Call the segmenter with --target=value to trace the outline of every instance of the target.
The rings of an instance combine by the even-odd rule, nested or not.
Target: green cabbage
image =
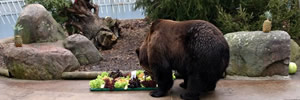
[[[144,70],[136,70],[136,76],[137,76],[142,73],[144,73]]]
[[[95,80],[91,80],[89,83],[90,87],[93,88],[104,88],[105,82],[103,79],[108,78],[111,80],[113,80],[109,78],[109,76],[108,72],[102,72],[100,76],[99,74]]]
[[[96,80],[91,80],[89,83],[90,87],[93,88],[102,88],[103,85],[104,87],[105,82],[101,79],[94,79]]]
[[[148,81],[152,80],[151,76],[147,76],[149,77],[146,77],[146,81]]]
[[[109,77],[109,73],[107,72],[102,72],[100,76],[99,74],[97,77],[97,79],[101,79],[105,77]]]
[[[115,82],[114,87],[117,88],[122,88],[127,89],[128,87],[129,82],[127,78],[121,77],[120,79]]]

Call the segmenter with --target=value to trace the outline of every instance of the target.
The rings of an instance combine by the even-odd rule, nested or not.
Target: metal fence
[[[112,16],[113,18],[124,19],[142,18],[145,16],[143,15],[142,14],[143,9],[135,10],[134,9],[136,0],[91,0],[96,4],[98,4],[100,8],[99,7],[99,12],[100,16]]]
[[[123,19],[130,19],[143,18],[144,16],[142,13],[143,10],[139,9],[140,10],[134,10],[135,5],[133,4],[137,1],[135,0],[92,0],[92,2],[99,5],[99,16],[101,17],[110,16],[114,18]],[[25,4],[24,0],[4,0],[0,1],[0,24],[10,24],[15,23],[19,14],[22,10],[22,8]]]
[[[24,6],[25,5],[24,0],[3,0],[1,1],[0,2],[0,24],[11,24],[15,23],[19,14],[22,10],[22,6]]]
[[[98,5],[99,5],[99,15],[100,17],[111,16],[112,18],[123,19],[131,19],[144,18],[143,12],[144,11],[140,9],[138,10],[134,10],[136,0],[90,0],[94,3]],[[20,12],[22,11],[22,8],[25,4],[24,0],[0,0],[0,38],[8,37],[9,36],[13,36],[13,27],[14,27]],[[75,1],[73,0],[72,0],[73,2]]]
[[[129,11],[128,12],[132,11],[132,4],[133,4],[137,1],[135,0],[93,0],[93,3],[99,4],[100,8],[101,6],[100,11],[102,14],[106,12],[107,13],[109,13],[108,9],[111,8],[113,13],[118,12],[120,13],[123,9],[123,12]]]

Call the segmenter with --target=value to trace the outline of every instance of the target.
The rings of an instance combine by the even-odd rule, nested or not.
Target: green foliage
[[[247,24],[250,23],[252,23],[251,22],[254,17],[253,18],[253,13],[250,14],[245,11],[247,9],[243,8],[240,4],[240,6],[237,11],[237,14],[232,14],[226,13],[224,9],[222,7],[218,6],[217,8],[219,12],[218,14],[219,14],[218,18],[216,19],[217,25],[221,25],[219,27],[222,31],[223,33],[227,33],[232,32],[244,30],[244,31],[251,30],[251,24]]]
[[[282,30],[286,31],[290,34],[292,38],[297,39],[299,39],[300,33],[300,27],[299,29],[300,23],[300,13],[299,4],[298,0],[270,0],[269,4],[268,5],[267,4],[268,8],[273,15],[272,20],[272,30]],[[263,20],[262,18],[261,20]]]
[[[182,20],[200,19],[205,20],[211,22],[221,29],[224,34],[237,31],[261,31],[263,22],[267,19],[264,13],[269,10],[272,15],[272,30],[282,30],[286,31],[290,34],[292,38],[296,39],[300,39],[300,17],[299,0],[138,0],[136,3],[136,9],[139,8],[145,9],[145,14],[148,18],[152,20],[159,19],[169,19],[181,21]]]
[[[217,7],[219,12],[216,21],[218,27],[225,33],[233,32],[238,31],[260,31],[262,28],[263,21],[267,19],[267,18],[265,14],[266,11],[270,11],[270,12],[269,16],[272,12],[272,17],[270,16],[272,20],[272,30],[282,30],[286,31],[290,34],[292,38],[296,39],[300,39],[300,23],[296,23],[300,21],[300,13],[299,4],[298,0],[262,0],[264,1],[258,0],[248,0],[247,1],[243,1],[239,2],[241,3],[240,7],[235,11],[237,12],[224,10],[224,6],[219,6]],[[264,6],[259,4],[260,1]],[[254,6],[249,6],[249,5],[253,5]]]
[[[65,8],[70,7],[71,3],[71,0],[25,0],[26,4],[30,4],[37,3],[43,5],[47,10],[51,12],[52,15],[57,22],[61,24],[67,20],[67,18],[64,14],[65,10]]]
[[[219,0],[137,0],[136,5],[136,10],[137,8],[141,8],[145,9],[145,15],[148,16],[151,20],[160,19],[158,18],[163,19],[181,20],[185,20],[198,19],[214,21],[212,20],[217,17],[217,12],[216,5],[218,4]]]

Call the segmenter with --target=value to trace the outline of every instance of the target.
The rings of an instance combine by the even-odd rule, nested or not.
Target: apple
[[[290,62],[289,65],[289,74],[295,74],[297,71],[297,66],[294,62]]]

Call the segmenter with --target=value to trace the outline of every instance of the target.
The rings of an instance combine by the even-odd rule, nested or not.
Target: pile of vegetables
[[[100,76],[99,74],[96,79],[92,80],[89,82],[90,88],[107,88],[111,90],[115,89],[116,88],[121,88],[127,90],[125,89],[132,88],[156,88],[157,86],[156,82],[155,82],[151,76],[147,75],[147,73],[143,70],[138,70],[134,71],[124,74],[118,70],[110,73],[106,72],[102,72]],[[175,76],[173,76],[173,79],[175,79]]]

